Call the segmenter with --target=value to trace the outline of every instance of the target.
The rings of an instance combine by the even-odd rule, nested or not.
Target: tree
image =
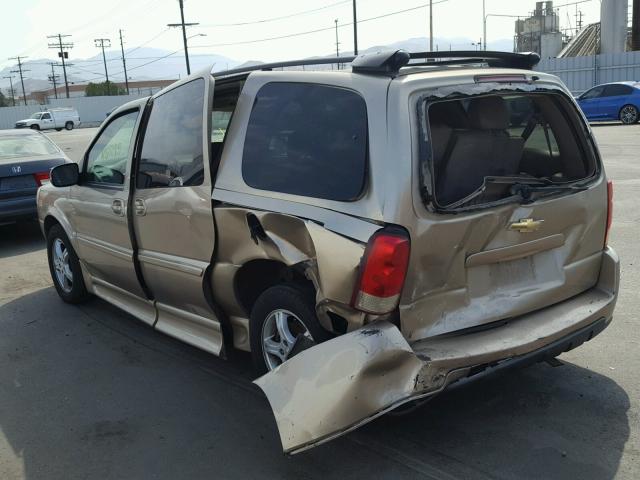
[[[2,107],[9,106],[10,102],[4,95],[0,90],[0,107]]]
[[[109,82],[95,83],[90,82],[85,89],[85,96],[97,96],[118,95],[122,95],[126,94],[126,90],[122,88],[110,81]]]

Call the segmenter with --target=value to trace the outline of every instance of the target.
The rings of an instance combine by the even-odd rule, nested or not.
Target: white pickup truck
[[[80,119],[77,110],[70,108],[56,108],[35,113],[30,117],[26,119],[20,120],[15,124],[15,128],[29,128],[37,130],[54,129],[60,132],[63,128],[71,130],[80,124]]]

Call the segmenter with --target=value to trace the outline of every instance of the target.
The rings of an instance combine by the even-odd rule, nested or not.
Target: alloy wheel
[[[73,287],[73,275],[71,270],[69,250],[60,238],[56,238],[52,245],[52,258],[56,280],[63,291],[70,293]]]
[[[278,309],[271,312],[267,317],[263,324],[262,333],[262,348],[265,362],[269,370],[272,370],[287,360],[300,334],[312,342],[315,342],[310,332],[298,316],[287,310],[282,309]]]
[[[636,122],[638,118],[638,112],[635,107],[631,105],[627,105],[621,110],[620,117],[621,121],[625,124],[632,124]]]

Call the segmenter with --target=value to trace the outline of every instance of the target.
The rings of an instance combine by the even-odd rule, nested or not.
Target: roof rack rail
[[[450,51],[428,52],[407,52],[403,50],[389,50],[356,56],[328,57],[261,64],[212,73],[215,78],[249,73],[253,71],[268,70],[279,68],[316,65],[351,63],[352,72],[379,75],[396,75],[402,67],[419,66],[458,65],[477,63],[486,63],[491,67],[531,69],[540,61],[540,56],[536,52],[517,53],[494,51]],[[424,62],[410,64],[411,60],[424,60]]]
[[[323,57],[300,60],[296,60],[280,62],[258,64],[258,65],[237,68],[213,73],[214,78],[235,75],[252,72],[253,71],[268,71],[277,68],[314,65],[339,64],[351,63],[357,57],[353,56],[347,56],[343,57]]]

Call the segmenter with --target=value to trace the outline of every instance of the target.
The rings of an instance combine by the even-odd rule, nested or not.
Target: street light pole
[[[433,51],[433,0],[430,0],[429,5],[429,18],[430,38],[430,51]]]
[[[482,5],[483,25],[483,37],[484,49],[486,52],[487,46],[487,42],[486,23],[487,21],[485,9],[485,0],[483,0]]]
[[[338,27],[338,19],[336,19],[334,20],[335,24],[335,29],[336,49],[336,57],[339,57],[339,46]],[[337,64],[337,68],[339,71],[340,67],[340,63]]]
[[[357,17],[356,0],[353,0],[353,22],[354,44],[354,55],[357,56],[358,54],[358,46],[357,21]]]

